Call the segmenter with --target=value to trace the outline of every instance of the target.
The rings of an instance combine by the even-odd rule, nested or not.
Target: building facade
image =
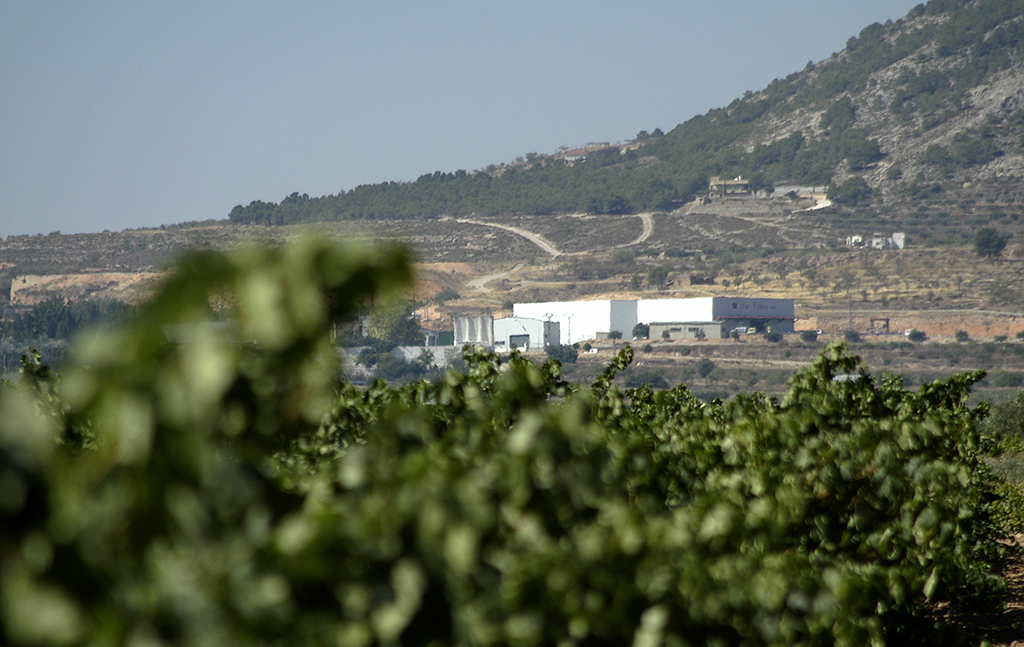
[[[510,350],[514,348],[525,351],[536,350],[542,350],[547,347],[560,345],[560,325],[558,321],[553,321],[519,317],[510,317],[494,320],[494,342],[496,350]]]
[[[676,323],[654,322],[649,325],[649,337],[653,340],[719,339],[729,336],[723,334],[723,324],[719,322],[680,322]]]
[[[570,344],[598,338],[598,333],[618,332],[626,339],[631,338],[633,327],[638,323],[654,323],[694,326],[715,323],[720,324],[720,337],[728,337],[733,329],[741,327],[745,333],[750,329],[760,332],[774,331],[790,333],[794,330],[794,303],[792,299],[767,299],[736,297],[703,297],[688,299],[645,299],[634,301],[615,300],[514,304],[513,312],[516,317],[524,317],[558,322],[564,332],[564,343]],[[714,338],[715,326],[704,331],[707,338]],[[659,339],[652,333],[652,339]]]
[[[619,332],[627,340],[637,322],[637,301],[617,300],[594,301],[553,302],[514,304],[513,309],[514,317],[532,318],[547,321],[554,321],[560,323],[560,331],[564,331],[564,344],[571,344],[597,338],[597,333]]]

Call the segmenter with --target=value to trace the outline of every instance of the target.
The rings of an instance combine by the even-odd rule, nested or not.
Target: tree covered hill
[[[706,190],[709,176],[746,176],[756,189],[788,184],[830,185],[833,199],[886,216],[913,217],[922,200],[943,203],[942,211],[955,215],[984,213],[982,206],[997,210],[1019,200],[1012,177],[1024,175],[1024,0],[931,0],[897,21],[870,25],[848,41],[843,51],[719,108],[693,118],[662,135],[642,133],[626,146],[591,147],[582,160],[563,151],[481,171],[425,174],[414,182],[367,185],[320,199],[294,193],[277,204],[258,201],[231,210],[231,223],[271,225],[358,219],[430,218],[448,215],[551,214],[581,212],[611,214],[674,210]]]

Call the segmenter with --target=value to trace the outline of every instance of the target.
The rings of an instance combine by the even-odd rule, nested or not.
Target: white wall
[[[713,321],[713,297],[701,297],[703,298],[679,299],[645,299],[637,301],[637,321],[648,324],[658,322],[692,322]]]
[[[560,332],[564,345],[594,339],[598,332],[620,331],[625,339],[630,335],[633,327],[636,323],[636,304],[632,301],[602,301],[548,302],[520,304],[514,304],[513,310],[514,316],[557,321],[560,325]]]
[[[509,338],[514,335],[529,335],[529,346],[531,350],[539,350],[544,348],[544,322],[538,319],[517,317],[494,319],[494,341],[497,346],[503,346],[505,350],[509,348]]]
[[[617,331],[621,333],[623,339],[630,339],[632,336],[632,330],[638,322],[637,315],[637,301],[620,301],[610,301],[610,318],[608,332]]]

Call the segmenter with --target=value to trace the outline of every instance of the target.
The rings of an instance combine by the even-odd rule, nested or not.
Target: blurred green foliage
[[[86,340],[59,381],[29,358],[21,383],[0,388],[0,621],[3,643],[15,645],[413,645],[670,644],[771,645],[949,642],[954,631],[933,619],[928,601],[959,599],[989,604],[1002,583],[988,565],[999,553],[1001,501],[978,425],[986,410],[966,405],[975,372],[907,391],[896,377],[874,384],[856,358],[836,344],[792,378],[782,402],[755,393],[705,405],[686,389],[618,388],[613,381],[631,364],[633,349],[627,345],[590,386],[565,382],[556,359],[537,365],[514,352],[508,357],[465,350],[466,371],[395,387],[378,380],[364,389],[339,381],[337,351],[329,338],[331,325],[369,298],[387,297],[410,279],[403,251],[340,249],[308,239],[280,248],[255,247],[234,253],[200,252],[185,259],[128,326]],[[230,295],[229,326],[212,324],[209,295]],[[167,324],[184,326],[173,340],[165,334]]]

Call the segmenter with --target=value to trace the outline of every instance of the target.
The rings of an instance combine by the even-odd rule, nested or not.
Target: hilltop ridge
[[[596,143],[547,155],[531,153],[511,163],[470,171],[424,173],[414,183],[384,182],[317,198],[295,192],[277,204],[258,201],[235,207],[228,216],[231,223],[268,225],[357,220],[426,219],[444,217],[574,214],[609,215],[678,211],[707,192],[711,176],[748,178],[751,191],[771,192],[777,184],[827,185],[835,205],[818,223],[854,215],[869,225],[892,222],[920,239],[939,229],[938,242],[965,243],[979,222],[963,223],[963,219],[991,222],[1010,234],[1018,230],[1018,220],[1004,217],[1024,200],[1018,179],[1024,172],[1024,0],[930,1],[895,22],[868,25],[833,56],[681,124],[667,132],[639,133],[636,139],[620,144]],[[792,212],[807,205],[783,205]]]

